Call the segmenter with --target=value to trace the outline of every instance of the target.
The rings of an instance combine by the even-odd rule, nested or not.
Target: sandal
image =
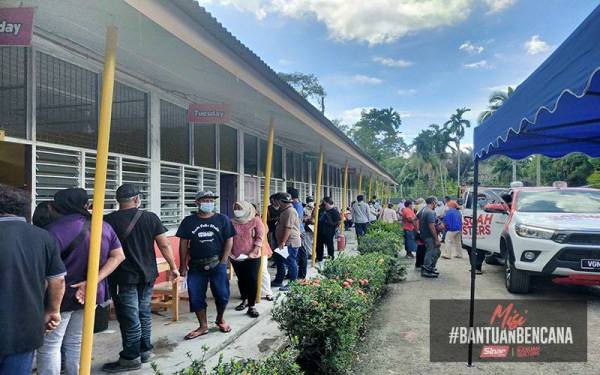
[[[269,301],[273,301],[274,299],[272,295],[268,295],[264,297],[265,299],[265,300]]]
[[[185,340],[191,340],[207,334],[209,332],[208,328],[205,328],[203,331],[202,327],[200,327],[193,331],[192,331],[185,336],[184,339]]]
[[[259,313],[254,307],[249,307],[246,313],[248,315],[253,318],[258,318],[260,314]]]
[[[220,321],[222,322],[215,322],[215,323],[221,332],[226,333],[231,332],[232,329],[231,328],[229,324],[224,320]]]
[[[236,311],[244,311],[242,310],[246,309],[247,305],[246,305],[245,301],[241,301],[243,302],[241,303],[236,307],[235,308]]]

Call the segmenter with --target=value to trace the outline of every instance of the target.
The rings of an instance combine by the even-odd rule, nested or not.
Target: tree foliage
[[[316,100],[323,114],[325,110],[324,100],[327,95],[324,88],[314,74],[307,74],[298,72],[288,73],[279,72],[277,73],[280,78],[289,84],[305,99],[309,100],[311,99]]]
[[[400,134],[401,119],[400,114],[392,108],[385,108],[383,109],[377,109],[363,110],[361,114],[361,118],[351,129],[349,133],[354,142],[373,158],[379,162],[401,155],[406,149],[406,145]]]

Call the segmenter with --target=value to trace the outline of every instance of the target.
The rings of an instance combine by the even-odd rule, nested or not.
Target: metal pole
[[[91,224],[90,245],[87,270],[87,278],[86,291],[80,360],[80,375],[90,374],[93,343],[93,337],[98,279],[104,208],[107,168],[110,133],[116,60],[117,34],[117,27],[111,24],[107,29],[106,38],[105,55],[98,135],[93,204],[93,210]]]
[[[536,186],[540,186],[542,185],[541,178],[541,155],[536,155]]]
[[[344,176],[342,192],[342,208],[341,206],[342,219],[340,222],[340,232],[343,236],[344,232],[344,227],[345,229],[344,223],[346,220],[345,216],[345,212],[347,204],[348,180],[348,162],[347,159],[345,163]]]
[[[458,143],[457,154],[457,200],[460,196],[460,157],[461,153],[460,148],[460,139]]]
[[[512,181],[517,181],[517,162],[516,160],[512,160]]]
[[[316,266],[316,252],[318,232],[319,204],[320,206],[321,185],[323,170],[324,157],[323,146],[321,146],[320,151],[320,157],[317,172],[316,190],[317,189],[315,196],[314,221],[314,225],[312,251],[312,256],[311,259],[313,268]]]
[[[475,158],[474,163],[473,196],[473,200],[472,205],[473,209],[472,222],[472,239],[470,257],[471,268],[470,272],[471,276],[470,300],[469,321],[469,327],[472,328],[474,324],[475,287],[476,271],[475,272],[477,249],[477,239],[478,197],[478,169],[479,159]],[[469,335],[468,354],[468,367],[472,366],[473,348],[473,343]]]
[[[275,121],[272,114],[270,117],[270,124],[267,148],[265,171],[265,180],[263,196],[262,217],[263,227],[266,232],[267,224],[267,217],[270,193],[270,187],[272,167]],[[262,279],[261,274],[262,276],[266,261],[266,257],[263,253],[262,246],[261,251],[259,272],[257,282],[257,294],[255,303],[260,303],[261,299]],[[267,242],[267,236],[265,232],[263,242]]]

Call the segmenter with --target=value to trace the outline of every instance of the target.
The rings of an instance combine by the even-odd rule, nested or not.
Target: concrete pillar
[[[153,90],[149,93],[150,97],[150,172],[150,193],[147,198],[148,202],[147,206],[149,210],[160,216],[161,198],[161,186],[160,144],[160,98],[157,92]]]

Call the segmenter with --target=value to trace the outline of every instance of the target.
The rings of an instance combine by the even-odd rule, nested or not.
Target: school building
[[[31,43],[25,46],[13,45],[0,47],[0,183],[22,187],[31,192],[35,204],[50,199],[57,190],[68,187],[82,187],[92,192],[94,183],[95,159],[106,28],[110,23],[118,26],[117,70],[113,100],[106,210],[116,209],[115,189],[124,182],[135,183],[143,189],[145,207],[158,213],[167,226],[173,228],[194,209],[194,194],[202,189],[220,193],[220,212],[231,213],[233,201],[244,199],[260,205],[262,200],[268,132],[271,120],[276,124],[270,192],[284,191],[287,186],[298,187],[302,199],[315,195],[319,149],[323,147],[325,158],[321,196],[332,195],[336,205],[341,206],[344,165],[348,162],[350,173],[347,203],[356,196],[361,174],[363,192],[367,192],[370,178],[374,195],[376,182],[395,186],[393,178],[291,87],[193,0],[3,0],[1,8],[33,7],[32,27],[21,21],[20,32],[32,28]],[[216,119],[214,123],[190,123],[189,108],[202,108],[191,115]],[[10,19],[0,20],[6,26],[20,24]]]

